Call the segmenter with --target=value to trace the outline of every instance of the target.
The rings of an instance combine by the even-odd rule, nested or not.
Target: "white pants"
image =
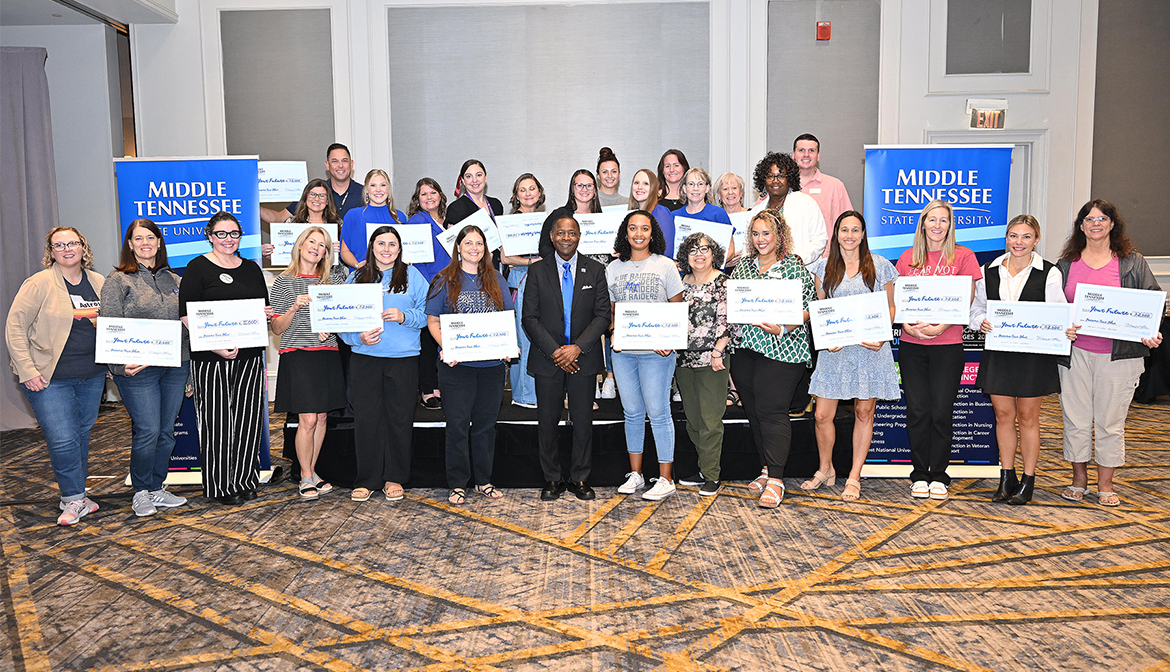
[[[1093,439],[1096,439],[1096,463],[1102,467],[1122,467],[1125,463],[1124,429],[1129,406],[1144,369],[1144,359],[1138,358],[1111,361],[1110,353],[1092,353],[1073,346],[1070,368],[1059,366],[1061,389],[1060,396],[1064,428],[1063,446],[1065,459],[1074,463],[1088,463],[1093,456]]]

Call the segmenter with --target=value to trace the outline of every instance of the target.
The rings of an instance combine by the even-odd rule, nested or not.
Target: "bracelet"
[[[712,351],[712,356],[715,357],[723,358],[724,354],[724,352],[716,349]]]

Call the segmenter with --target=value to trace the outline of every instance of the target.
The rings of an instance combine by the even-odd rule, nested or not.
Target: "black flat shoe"
[[[436,396],[433,396],[429,398],[421,401],[421,405],[425,408],[432,410],[442,410],[442,402],[440,397]]]
[[[1017,491],[1019,484],[1015,470],[1001,469],[999,487],[993,495],[990,501],[997,502],[1005,502]]]
[[[244,503],[244,499],[238,494],[223,496],[215,498],[220,504],[231,506],[237,506]]]
[[[242,500],[247,501],[255,500],[258,496],[255,489],[249,489],[237,494]]]
[[[1020,480],[1018,490],[1006,501],[1012,505],[1023,505],[1031,501],[1034,492],[1035,482],[1035,475],[1030,475],[1024,474]]]
[[[584,482],[571,482],[566,484],[566,489],[571,492],[580,500],[593,500],[596,498],[596,494],[594,490]]]
[[[556,482],[550,481],[541,489],[540,498],[543,501],[552,501],[558,499],[564,490],[563,486]]]

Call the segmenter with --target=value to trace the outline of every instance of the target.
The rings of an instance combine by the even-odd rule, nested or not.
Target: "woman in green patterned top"
[[[808,303],[816,298],[813,278],[793,251],[793,236],[782,214],[766,209],[751,219],[746,257],[736,267],[731,276],[732,280],[785,279],[800,279],[802,288],[803,319],[800,324],[784,325],[765,323],[735,325],[731,368],[763,467],[761,475],[748,486],[752,491],[761,493],[759,507],[776,508],[782,500],[785,490],[782,478],[791,443],[791,430],[788,410],[797,384],[811,360],[807,331]]]

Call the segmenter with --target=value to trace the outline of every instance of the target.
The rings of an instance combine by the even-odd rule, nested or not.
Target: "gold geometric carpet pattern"
[[[573,670],[1170,670],[1170,405],[1134,406],[1127,428],[1127,466],[1117,472],[1118,508],[1068,503],[1058,497],[1071,472],[1060,453],[1060,408],[1054,396],[1044,404],[1044,443],[1034,503],[1021,507],[990,504],[991,480],[955,480],[949,501],[911,501],[905,480],[866,479],[857,503],[840,501],[841,484],[812,494],[801,491],[795,478],[779,511],[760,510],[742,484],[730,484],[715,498],[700,498],[693,487],[654,503],[599,487],[597,501],[539,502],[536,490],[511,490],[500,502],[473,496],[464,507],[448,506],[443,490],[409,490],[405,501],[353,503],[342,490],[303,503],[288,482],[271,486],[255,501],[233,509],[207,503],[196,488],[180,490],[192,504],[143,519],[134,518],[122,480],[127,466],[128,421],[121,407],[105,407],[94,433],[90,485],[102,508],[71,529],[56,527],[55,491],[39,431],[5,433],[0,521],[3,561],[0,670]]]

